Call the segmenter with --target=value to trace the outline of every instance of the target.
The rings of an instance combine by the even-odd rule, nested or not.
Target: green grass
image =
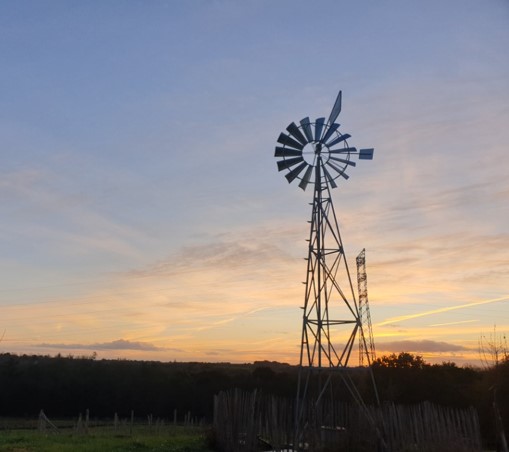
[[[57,432],[41,432],[34,430],[18,430],[0,431],[0,452],[125,452],[213,452],[206,444],[206,430],[201,428],[179,427],[172,426],[157,430],[149,427],[135,427],[132,434],[128,431],[117,431],[110,427],[93,427],[87,434],[77,434],[72,431],[61,430]]]

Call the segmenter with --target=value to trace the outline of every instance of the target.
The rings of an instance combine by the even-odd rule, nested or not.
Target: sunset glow
[[[509,152],[509,58],[509,8],[505,2],[412,2],[349,4],[323,0],[310,16],[309,2],[272,1],[161,2],[89,3],[8,2],[0,6],[3,99],[0,105],[1,172],[0,287],[0,351],[6,353],[91,355],[106,358],[176,361],[250,362],[264,360],[298,363],[311,193],[289,184],[278,170],[273,156],[278,134],[293,120],[327,115],[339,89],[343,90],[343,107],[338,120],[354,146],[376,148],[373,162],[353,169],[332,193],[355,289],[355,256],[365,247],[371,316],[378,355],[408,350],[431,361],[478,365],[478,339],[486,331],[509,332]],[[283,21],[291,5],[292,20]]]

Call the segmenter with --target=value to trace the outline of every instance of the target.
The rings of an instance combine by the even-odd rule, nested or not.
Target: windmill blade
[[[295,158],[284,160],[278,161],[277,163],[278,167],[278,171],[281,171],[285,169],[289,169],[292,166],[301,162],[303,162],[304,159],[301,157],[297,157],[299,158]]]
[[[321,140],[322,143],[325,143],[331,136],[339,127],[340,125],[336,123],[334,123],[329,127],[324,135]]]
[[[277,141],[280,143],[293,148],[301,150],[303,149],[304,145],[293,139],[289,136],[283,133],[281,133]]]
[[[312,142],[313,141],[313,137],[310,120],[308,116],[300,121],[300,123],[302,127],[308,142]]]
[[[325,144],[329,147],[335,146],[334,145],[345,140],[352,137],[348,134],[344,134],[330,142]]]
[[[327,122],[330,125],[334,123],[338,116],[341,111],[342,97],[342,91],[340,90],[337,97]]]
[[[341,168],[332,163],[333,162],[328,161],[327,164],[331,167],[340,175],[346,179],[350,178],[348,177],[350,176],[346,175],[345,170],[344,168]]]
[[[313,168],[311,165],[309,165],[299,185],[300,188],[305,191],[310,180]]]
[[[332,188],[336,188],[337,186],[337,185],[334,180],[334,179],[330,174],[325,167],[324,165],[322,168],[322,169],[326,178],[328,182]]]
[[[295,168],[285,175],[285,176],[290,184],[295,178],[297,178],[300,173],[308,164],[304,161],[301,164]]]
[[[286,130],[298,141],[303,145],[305,146],[308,142],[306,138],[301,132],[298,127],[293,121],[287,128]]]
[[[336,157],[330,156],[329,159],[332,160],[337,161],[343,163],[347,165],[354,166],[355,168],[356,164],[356,163],[352,161],[343,159]]]
[[[367,159],[372,160],[373,158],[374,150],[373,148],[369,148],[367,149],[360,149],[359,152],[359,159]]]
[[[318,118],[315,123],[315,141],[320,141],[324,124],[325,122],[325,118]]]
[[[283,158],[290,157],[297,157],[302,155],[302,151],[288,148],[280,147],[277,146],[275,149],[275,153],[274,156],[277,157],[285,157]]]
[[[356,153],[357,151],[358,150],[354,147],[347,147],[345,148],[333,150],[329,150],[329,153],[332,154],[337,154],[352,153]]]

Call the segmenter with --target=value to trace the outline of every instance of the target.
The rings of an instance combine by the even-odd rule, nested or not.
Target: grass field
[[[130,432],[116,430],[110,427],[95,427],[86,434],[82,433],[78,434],[71,429],[47,432],[42,432],[35,430],[16,429],[0,431],[0,452],[109,452],[139,452],[213,452],[206,444],[207,432],[204,428],[172,426],[157,430],[152,427],[136,427]]]

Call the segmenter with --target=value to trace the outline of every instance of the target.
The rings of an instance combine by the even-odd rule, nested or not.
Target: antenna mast
[[[368,299],[366,266],[365,261],[365,250],[364,248],[356,258],[357,270],[358,296],[359,300],[359,314],[361,321],[361,337],[359,341],[359,365],[364,367],[364,360],[367,359],[367,365],[369,366],[376,358],[375,346],[374,342],[370,312]]]

